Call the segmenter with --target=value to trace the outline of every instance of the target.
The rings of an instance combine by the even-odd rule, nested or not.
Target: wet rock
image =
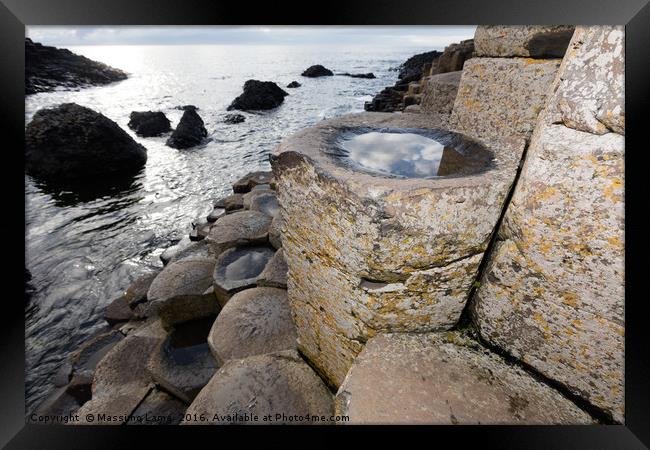
[[[450,121],[451,126],[469,135],[484,139],[498,139],[509,136],[517,136],[529,138],[532,133],[539,113],[543,107],[557,73],[561,60],[537,60],[517,58],[473,58],[465,63]]]
[[[245,121],[245,117],[241,114],[227,114],[224,119],[224,123],[229,124],[236,124],[241,123]]]
[[[214,208],[223,208],[226,212],[230,212],[240,210],[244,208],[243,201],[243,195],[239,193],[235,193],[228,196],[222,198],[218,200],[214,203]]]
[[[348,73],[342,73],[337,75],[350,77],[355,78],[373,79],[377,77],[372,73],[360,73],[356,74]]]
[[[72,365],[69,360],[65,360],[61,365],[56,372],[52,380],[55,387],[61,387],[66,386],[69,382],[71,378],[73,369]]]
[[[301,87],[301,85],[300,83],[296,81],[292,81],[285,87],[290,88],[296,88]]]
[[[201,314],[204,310],[209,308],[210,302],[209,296],[204,294],[212,284],[212,275],[215,262],[212,258],[190,257],[173,262],[166,266],[160,274],[155,278],[150,287],[147,296],[148,300],[147,305],[149,315],[157,313],[164,314],[166,318],[165,325],[169,324],[175,315],[179,319],[190,320],[194,314]],[[216,301],[212,301],[217,307]]]
[[[25,91],[26,95],[54,90],[61,87],[72,89],[94,85],[102,85],[126,79],[128,75],[121,70],[110,67],[106,65],[75,54],[68,50],[43,45],[26,38],[25,43]]]
[[[177,106],[173,109],[186,111],[190,110],[197,111],[199,110],[199,108],[193,105],[181,105],[183,106]]]
[[[212,223],[216,222],[219,218],[223,217],[226,213],[226,212],[225,208],[220,208],[218,207],[213,209],[207,217],[206,220],[211,223]]]
[[[219,255],[225,250],[229,248],[241,245],[261,244],[267,242],[268,238],[268,231],[272,218],[265,214],[257,211],[239,211],[228,215],[218,220],[212,227],[206,241],[210,247],[213,255]]]
[[[54,418],[59,417],[63,421],[59,422],[48,422],[48,424],[65,424],[63,418],[72,414],[75,414],[82,405],[74,396],[67,392],[67,385],[56,389],[38,406],[34,412],[36,416],[36,420],[33,420],[33,415],[27,416],[27,421],[33,423],[45,423],[43,422],[39,422],[38,418],[46,418],[44,417]]]
[[[131,415],[137,419],[142,419],[129,421],[127,425],[178,425],[182,419],[186,409],[186,405],[179,400],[164,392],[157,389],[153,389]]]
[[[222,306],[226,304],[232,295],[242,290],[254,287],[257,281],[259,276],[274,253],[269,247],[250,246],[232,248],[225,251],[217,258],[213,275],[215,295]]]
[[[287,289],[287,275],[288,267],[284,258],[283,250],[280,248],[268,262],[257,281],[257,285]]]
[[[92,395],[91,389],[93,380],[93,373],[89,371],[85,371],[74,375],[67,387],[66,392],[77,400],[77,402],[81,405],[90,400]]]
[[[430,71],[430,75],[442,74],[444,73],[460,71],[463,69],[465,61],[471,58],[474,52],[474,39],[470,39],[449,45],[445,48],[442,54],[434,60]]]
[[[175,326],[171,333],[152,354],[147,364],[147,369],[154,381],[163,388],[187,404],[191,403],[201,389],[206,385],[217,369],[217,365],[208,346],[207,339],[210,329],[216,316],[208,316],[202,319],[189,321]]]
[[[313,65],[306,69],[301,75],[305,77],[313,77],[332,76],[334,75],[332,71],[328,69],[321,65]]]
[[[497,241],[479,288],[471,305],[472,316],[482,338],[528,364],[612,416],[617,423],[624,420],[625,267],[624,220],[624,169],[625,139],[623,134],[580,131],[560,120],[566,106],[572,103],[577,111],[603,111],[593,104],[595,98],[600,105],[620,105],[608,107],[613,119],[622,109],[621,84],[604,80],[622,80],[624,61],[622,27],[577,27],[559,73],[557,89],[539,121],[527,153],[526,162],[499,232],[502,239]],[[587,123],[593,116],[585,114],[579,123]]]
[[[292,321],[286,290],[269,287],[259,287],[245,290],[236,294],[230,299],[214,322],[208,338],[208,343],[216,360],[222,365],[230,359],[238,359],[278,351],[296,349],[296,331]]]
[[[593,424],[595,420],[555,390],[540,382],[523,370],[509,364],[472,341],[454,332],[439,334],[380,334],[370,340],[353,365],[336,397],[336,414],[351,416],[349,424],[433,424],[446,425],[507,424]]]
[[[148,111],[140,112],[135,111],[130,113],[130,120],[128,124],[129,128],[135,131],[138,136],[148,137],[159,136],[167,132],[171,131],[170,121],[167,118],[164,113]]]
[[[228,108],[228,110],[241,110],[245,111],[252,110],[266,110],[276,108],[284,101],[284,97],[290,95],[282,89],[276,83],[269,81],[249,80],[245,82],[243,89],[244,92],[233,101]]]
[[[275,217],[279,211],[279,205],[275,191],[261,191],[254,191],[256,195],[251,196],[250,201],[250,205],[249,209],[252,211],[258,211],[263,213],[271,217]]]
[[[80,346],[81,347],[71,354],[70,361],[72,365],[72,369],[73,373],[78,373],[90,371],[94,371],[97,365],[108,352],[125,337],[118,331],[112,330],[93,337]]]
[[[250,357],[242,360],[231,360],[216,373],[210,381],[201,391],[185,413],[203,415],[213,424],[225,423],[260,424],[268,423],[279,424],[313,424],[314,422],[297,421],[295,416],[317,416],[322,419],[322,424],[330,423],[329,419],[333,412],[332,396],[322,381],[294,350]],[[206,424],[203,422],[195,422],[189,421],[181,424]],[[264,421],[265,415],[271,419]]]
[[[259,195],[263,195],[267,193],[275,194],[270,188],[264,189],[258,187],[263,185],[259,185],[255,187],[258,189],[253,189],[249,192],[245,193],[242,198],[243,200],[243,209],[250,209],[251,203],[251,199]]]
[[[561,58],[563,57],[573,34],[575,26],[571,25],[542,26],[536,25],[515,26],[509,25],[495,25],[491,26],[478,26],[474,36],[476,56],[501,57]]]
[[[421,111],[427,114],[451,114],[463,71],[457,71],[435,75],[424,78],[422,90]]]
[[[136,142],[114,122],[101,114],[73,103],[67,103],[52,108],[39,110],[27,126],[25,132],[25,165],[27,173],[37,178],[56,182],[73,181],[109,184],[118,178],[128,178],[139,172],[147,160],[147,153],[145,148]]]
[[[282,248],[281,224],[282,219],[280,213],[274,216],[269,229],[269,243],[276,249]]]
[[[517,170],[524,145],[524,139],[504,140],[488,147],[472,139],[455,135],[468,154],[489,154],[495,156],[488,170],[467,176],[428,178],[392,178],[374,175],[343,164],[333,156],[332,142],[351,129],[369,129],[406,128],[426,130],[437,129],[444,125],[433,115],[362,113],[325,121],[285,139],[274,151],[271,160],[278,189],[282,221],[282,246],[288,267],[289,299],[298,334],[300,351],[335,385],[339,385],[367,339],[380,332],[421,332],[452,328],[459,320],[486,248]]]
[[[259,184],[261,185],[257,185],[252,188],[251,191],[264,190],[273,190],[271,184]]]
[[[190,240],[188,236],[186,236],[175,245],[166,249],[160,256],[161,259],[165,265],[172,262],[190,257],[208,257],[209,253],[208,248],[204,240],[196,242]]]
[[[240,179],[233,183],[233,192],[238,193],[245,193],[250,191],[254,187],[258,185],[271,183],[272,179],[272,173],[268,171],[259,171],[257,172],[252,172],[247,174]]]
[[[133,311],[129,305],[125,297],[122,295],[114,300],[107,306],[104,314],[104,318],[111,326],[121,322],[125,322],[131,320],[134,316]]]
[[[92,399],[81,407],[78,412],[82,424],[105,425],[116,425],[124,423],[129,414],[137,407],[149,392],[152,386],[152,380],[145,369],[146,359],[142,356],[151,354],[166,335],[158,320],[145,327],[137,330],[117,344],[99,363],[96,368],[92,388]],[[89,414],[93,415],[94,422],[86,420]],[[106,420],[99,419],[98,414],[105,414]]]
[[[205,129],[204,122],[198,114],[195,109],[186,109],[184,112],[178,125],[170,137],[166,142],[167,146],[178,149],[184,149],[203,144],[207,137],[207,130]]]
[[[138,277],[127,289],[124,294],[125,299],[131,308],[147,300],[147,292],[152,282],[160,272],[160,269],[156,269],[155,271]]]

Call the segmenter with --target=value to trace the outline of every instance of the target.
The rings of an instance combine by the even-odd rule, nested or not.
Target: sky
[[[26,35],[33,40],[43,44],[63,47],[85,45],[154,45],[231,44],[320,45],[383,45],[411,47],[428,47],[441,50],[451,43],[473,38],[476,26],[328,26],[163,26],[28,26]]]

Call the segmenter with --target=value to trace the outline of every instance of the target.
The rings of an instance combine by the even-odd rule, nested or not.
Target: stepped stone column
[[[340,385],[354,359],[369,338],[380,332],[417,332],[448,329],[456,324],[463,310],[483,255],[515,175],[525,141],[519,137],[488,144],[444,130],[443,123],[421,115],[403,114],[361,113],[323,122],[285,139],[274,152],[272,163],[281,208],[283,249],[289,272],[287,282],[290,307],[297,330],[299,349],[332,385]],[[434,178],[399,178],[374,174],[338,162],[337,138],[351,130],[392,130],[438,133],[461,153],[449,152],[452,156],[443,155],[439,172],[445,175]],[[463,156],[474,152],[489,155],[484,170],[462,175]]]
[[[535,129],[522,172],[498,235],[496,243],[472,306],[473,320],[484,340],[499,347],[608,413],[617,421],[622,422],[624,411],[624,194],[624,33],[622,27],[577,27],[556,79],[555,88]],[[483,48],[477,38],[477,50]]]

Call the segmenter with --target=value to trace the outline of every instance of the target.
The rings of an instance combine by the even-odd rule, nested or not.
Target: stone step
[[[336,414],[349,415],[351,424],[594,424],[592,417],[551,387],[538,381],[525,371],[508,363],[500,357],[488,351],[476,342],[457,332],[419,334],[380,334],[370,339],[348,373],[336,396]]]

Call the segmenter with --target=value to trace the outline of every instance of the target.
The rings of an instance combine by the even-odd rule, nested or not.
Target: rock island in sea
[[[58,375],[59,390],[38,409],[38,415],[78,413],[82,418],[104,414],[95,424],[126,423],[109,419],[150,414],[173,417],[170,423],[203,424],[268,422],[272,423],[583,424],[624,422],[623,347],[624,340],[623,185],[625,116],[623,98],[624,28],[604,26],[478,26],[474,39],[450,45],[444,51],[416,55],[403,66],[398,81],[366,105],[367,112],[327,120],[286,137],[271,154],[272,172],[252,172],[232,184],[232,194],[216,200],[188,237],[162,253],[163,269],[134,281],[106,310],[105,317],[112,329],[84,343]],[[292,97],[272,81],[249,80],[229,109],[248,111],[280,107]],[[188,136],[170,141],[201,145],[205,137],[200,112],[188,107],[174,133]],[[295,77],[335,77],[334,71],[316,64]],[[27,125],[29,143],[43,136],[38,123]],[[381,153],[388,143],[399,149]],[[309,89],[295,81],[290,88]]]

